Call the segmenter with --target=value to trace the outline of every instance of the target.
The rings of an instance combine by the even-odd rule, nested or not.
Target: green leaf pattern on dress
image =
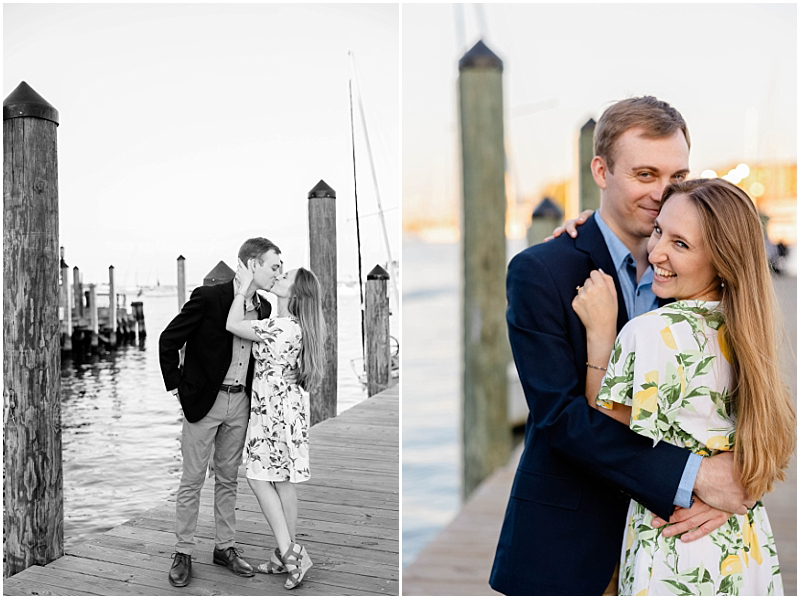
[[[735,448],[735,420],[729,391],[731,368],[719,339],[724,320],[717,301],[681,300],[629,321],[618,336],[596,403],[609,409],[617,402],[632,407],[630,427],[637,433],[652,439],[654,443],[665,442],[684,447],[705,457]],[[722,527],[702,538],[688,543],[662,536],[661,530],[650,527],[653,514],[638,502],[631,501],[621,555],[619,595],[782,595],[783,589],[774,541],[765,509],[760,502],[744,516],[733,515]]]
[[[283,375],[286,371],[297,366],[302,339],[300,325],[293,316],[252,321],[253,330],[263,341],[253,343],[252,349],[255,360],[250,417],[246,447],[246,476],[260,480],[301,482],[310,479],[308,440],[308,397],[298,385],[288,383]]]

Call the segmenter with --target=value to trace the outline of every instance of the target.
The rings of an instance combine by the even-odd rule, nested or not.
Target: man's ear
[[[606,189],[606,179],[609,169],[605,159],[599,156],[594,156],[591,163],[591,168],[593,177],[597,185],[602,189]]]

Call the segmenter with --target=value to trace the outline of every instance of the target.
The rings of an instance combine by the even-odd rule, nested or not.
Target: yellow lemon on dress
[[[662,339],[667,347],[673,350],[677,350],[677,346],[673,335],[668,325],[660,332]]]
[[[659,381],[659,372],[657,369],[649,372],[645,373],[645,381],[649,383],[653,383],[653,382],[657,384]]]
[[[758,541],[756,530],[753,528],[751,529],[750,546],[750,554],[754,561],[760,565],[762,564],[763,559]]]
[[[636,596],[648,596],[648,589],[646,588],[636,594]]]
[[[678,373],[680,381],[681,387],[681,396],[683,396],[685,389],[686,384],[685,377],[684,368],[683,364],[679,364],[678,367]]]
[[[732,448],[729,442],[728,437],[722,436],[713,436],[707,440],[705,444],[707,448],[717,450],[726,451],[730,451]]]
[[[720,349],[723,355],[728,362],[728,363],[732,363],[730,351],[727,341],[727,332],[726,325],[723,323],[718,330],[718,334],[717,338]]]
[[[633,419],[640,419],[640,411],[645,410],[651,413],[656,413],[657,407],[658,387],[653,386],[634,394],[634,406]]]
[[[720,571],[723,576],[729,575],[742,572],[742,566],[741,561],[738,555],[730,555],[723,561],[720,567]]]

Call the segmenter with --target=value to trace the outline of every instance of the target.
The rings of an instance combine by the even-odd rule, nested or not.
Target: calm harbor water
[[[148,335],[143,346],[126,346],[83,363],[71,360],[63,360],[61,382],[63,460],[64,464],[65,544],[67,548],[108,530],[142,513],[177,490],[181,471],[180,442],[182,415],[179,405],[165,390],[158,361],[158,336],[178,311],[177,296],[145,296],[137,299],[143,300]],[[360,319],[358,287],[339,286],[339,324],[338,409],[340,413],[366,397],[349,361],[361,357]]]

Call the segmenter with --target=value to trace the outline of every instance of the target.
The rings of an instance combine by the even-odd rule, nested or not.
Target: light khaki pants
[[[183,469],[176,501],[176,552],[191,555],[195,546],[194,535],[198,517],[201,490],[203,486],[212,449],[214,447],[215,484],[214,497],[215,519],[215,546],[220,549],[225,549],[234,545],[235,531],[235,511],[238,469],[241,463],[249,417],[250,400],[245,391],[233,394],[219,390],[214,406],[205,417],[196,423],[190,423],[184,417],[181,445]]]

